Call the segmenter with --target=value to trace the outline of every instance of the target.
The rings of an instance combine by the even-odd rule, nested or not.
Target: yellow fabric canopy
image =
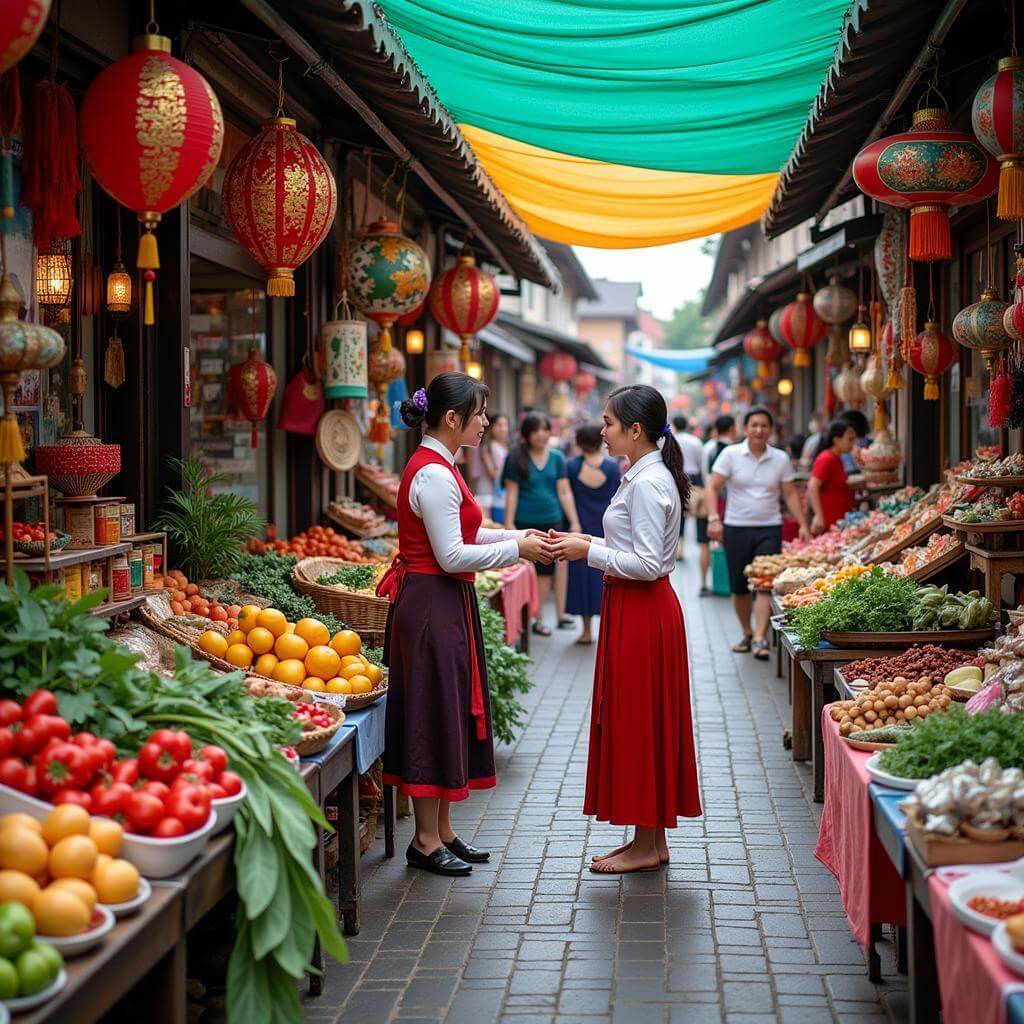
[[[653,170],[566,155],[521,142],[464,123],[459,126],[489,174],[535,234],[560,242],[598,248],[634,248],[666,244],[731,230],[757,220],[769,202],[778,174],[707,174]]]

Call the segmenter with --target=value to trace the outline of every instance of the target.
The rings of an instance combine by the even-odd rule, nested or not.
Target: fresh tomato
[[[40,689],[31,694],[24,703],[22,710],[25,720],[36,714],[51,715],[56,715],[58,707],[56,698],[52,692],[44,689]]]
[[[122,782],[114,782],[109,785],[98,783],[91,788],[90,793],[93,805],[93,812],[99,815],[111,817],[123,816],[124,801],[133,793],[131,786]]]
[[[227,796],[234,796],[241,792],[243,783],[241,778],[235,773],[231,771],[224,771],[219,776],[215,782],[225,790]]]
[[[97,741],[97,737],[92,733],[88,731],[83,731],[75,734],[72,738],[72,742],[81,747],[88,747],[94,745]]]
[[[140,750],[137,758],[141,775],[149,779],[169,783],[180,773],[183,763],[187,760],[187,756],[180,756],[180,750],[173,745],[165,746],[151,739]],[[162,733],[170,730],[161,730]]]
[[[128,759],[115,763],[112,768],[111,775],[114,781],[125,783],[129,786],[133,786],[138,782],[140,775],[139,765],[137,759]]]
[[[4,726],[0,726],[0,759],[8,758],[13,752],[14,746],[14,738],[10,730]]]
[[[170,787],[166,784],[159,781],[152,780],[144,783],[138,788],[140,792],[148,793],[156,797],[162,801],[165,801],[170,792]]]
[[[138,831],[148,833],[167,812],[162,801],[154,795],[140,791],[134,791],[124,800],[123,811],[128,822]]]
[[[47,714],[38,714],[25,718],[25,727],[32,727],[44,730],[48,739],[55,739],[63,741],[70,740],[71,728],[68,722],[59,716]]]
[[[170,753],[180,763],[192,756],[192,740],[186,732],[166,729],[161,729],[154,732],[149,738],[147,742],[153,742]]]
[[[42,792],[51,795],[64,788],[78,789],[87,782],[92,772],[92,764],[87,751],[68,742],[58,742],[39,753],[34,760],[37,773],[39,787]]]
[[[8,757],[0,761],[0,784],[4,785],[23,792],[30,792],[26,787],[26,766],[18,757]]]
[[[30,795],[38,795],[38,790],[37,772],[35,767],[31,765],[27,765],[25,771],[24,792]]]
[[[22,709],[15,701],[8,699],[0,700],[0,725],[7,726],[22,720]]]
[[[150,834],[154,837],[161,838],[174,838],[182,836],[186,834],[186,830],[184,824],[178,819],[174,817],[164,817],[154,826]]]
[[[58,805],[66,803],[72,803],[82,807],[91,814],[93,810],[93,802],[89,793],[79,790],[71,788],[66,788],[57,791],[51,798],[53,804]]]
[[[212,801],[223,799],[225,799],[228,795],[225,789],[217,783],[211,782],[206,787]]]
[[[100,767],[104,768],[108,767],[114,763],[117,755],[116,748],[112,741],[103,738],[99,738],[94,741],[91,746],[92,750],[97,752],[101,756]]]
[[[197,753],[197,759],[208,762],[212,766],[214,778],[219,775],[227,768],[227,756],[225,752],[221,747],[214,745],[206,745]]]
[[[209,794],[203,787],[186,785],[173,789],[167,801],[166,810],[167,814],[180,820],[185,828],[186,832],[192,832],[205,825],[210,815],[211,807],[211,799]]]
[[[190,758],[182,764],[181,769],[182,774],[189,774],[197,777],[207,782],[212,781],[214,777],[218,774],[214,769],[213,764],[209,761]]]
[[[14,752],[21,757],[29,758],[41,751],[46,745],[50,738],[45,727],[31,725],[26,722],[19,727],[14,736]]]

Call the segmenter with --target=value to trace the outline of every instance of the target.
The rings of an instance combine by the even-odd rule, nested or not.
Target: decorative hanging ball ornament
[[[579,369],[576,359],[571,355],[562,351],[554,351],[545,354],[540,360],[539,369],[542,376],[557,383],[568,381],[572,379]]]
[[[765,378],[769,376],[771,364],[782,356],[784,349],[772,336],[764,319],[760,319],[754,328],[745,335],[743,341],[743,349],[746,355],[758,363],[758,377]]]
[[[939,380],[952,365],[956,357],[956,350],[953,344],[940,329],[939,323],[930,321],[925,323],[924,330],[918,334],[910,346],[908,356],[911,367],[925,377],[924,396],[925,400],[937,400],[939,396]]]
[[[460,357],[464,363],[469,360],[471,342],[475,333],[488,325],[497,314],[500,297],[500,290],[495,279],[477,267],[473,256],[465,253],[458,257],[455,265],[438,276],[431,286],[428,300],[431,313],[441,325],[459,336],[462,342]]]
[[[826,337],[828,325],[816,313],[809,294],[800,291],[794,301],[783,307],[779,320],[778,327],[784,341],[795,350],[794,367],[810,367],[812,362],[809,352]]]
[[[816,292],[813,299],[813,308],[818,317],[830,326],[844,323],[857,312],[858,302],[856,294],[849,288],[842,284],[838,275],[831,275],[828,284]]]
[[[837,396],[844,406],[858,408],[864,403],[866,396],[860,381],[860,376],[852,364],[847,362],[836,376],[833,387]]]
[[[888,208],[884,214],[881,229],[874,243],[874,264],[879,287],[886,305],[890,319],[896,319],[899,304],[900,291],[903,280],[903,266],[905,250],[905,215],[900,209]]]
[[[369,358],[368,371],[369,382],[376,388],[378,405],[374,420],[371,424],[368,439],[378,445],[378,454],[382,454],[380,448],[390,440],[391,433],[390,420],[390,409],[386,398],[388,387],[391,383],[404,377],[406,370],[406,362],[403,353],[396,347],[383,348],[382,338],[379,338]]]
[[[1000,219],[1024,220],[1024,57],[1010,56],[998,60],[996,73],[984,82],[976,94],[972,106],[972,128],[979,141],[997,158],[1000,168],[998,192],[997,215]]]
[[[296,294],[293,273],[324,241],[334,220],[337,206],[337,191],[334,177],[319,151],[296,127],[296,121],[290,117],[276,116],[264,121],[259,132],[238,151],[227,168],[222,189],[223,209],[229,226],[242,245],[268,273],[267,294],[272,297],[292,297]]]
[[[396,223],[381,218],[352,240],[348,262],[349,285],[354,303],[360,313],[381,326],[379,345],[386,352],[392,348],[391,326],[403,315],[416,309],[426,297],[431,275],[429,259],[423,249],[414,241],[401,234]]]
[[[259,423],[265,418],[273,400],[277,387],[277,379],[273,367],[261,358],[259,351],[256,347],[250,347],[246,361],[232,366],[229,375],[228,387],[231,397],[242,417],[251,423],[251,448],[258,448]]]
[[[786,342],[781,332],[780,323],[783,310],[786,307],[779,307],[768,318],[767,326],[770,334],[781,346],[785,346]]]
[[[48,19],[52,0],[5,0],[0,6],[0,74],[4,73],[20,61],[31,49],[39,37]]]
[[[909,257],[916,261],[944,260],[951,258],[950,208],[976,203],[990,196],[998,186],[998,164],[972,134],[953,130],[949,111],[942,107],[918,109],[914,114],[910,131],[880,139],[861,150],[853,162],[853,177],[861,192],[883,203],[910,209]]]
[[[961,310],[953,320],[952,331],[954,340],[963,346],[980,352],[991,370],[1000,353],[1010,346],[1013,340],[1005,326],[1005,315],[1010,306],[1000,300],[996,289],[989,287],[983,291],[979,301]]]
[[[136,212],[143,227],[137,261],[145,282],[144,324],[154,324],[153,281],[160,262],[154,231],[164,213],[188,199],[208,180],[219,160],[223,139],[223,117],[217,97],[205,78],[189,65],[171,56],[170,38],[150,32],[133,40],[133,52],[104,69],[88,88],[82,102],[79,119],[81,151],[89,171],[105,191],[118,202]]]
[[[588,371],[580,369],[571,379],[571,384],[576,393],[582,396],[591,393],[596,388],[597,382],[595,375]]]

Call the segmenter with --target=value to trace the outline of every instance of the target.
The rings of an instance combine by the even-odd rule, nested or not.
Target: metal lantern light
[[[476,380],[482,380],[484,373],[484,369],[482,363],[475,359],[471,359],[466,365],[466,371],[467,375]]]
[[[416,355],[423,353],[425,346],[425,342],[424,333],[418,329],[410,329],[405,336],[405,347],[407,354]]]
[[[132,279],[119,259],[107,279],[106,286],[106,305],[108,313],[113,316],[124,316],[130,311],[132,299]]]
[[[851,353],[862,353],[869,352],[872,347],[872,339],[870,326],[866,323],[866,308],[860,304],[857,311],[857,321],[851,326],[849,334],[849,349]]]
[[[73,283],[72,263],[70,251],[70,242],[66,240],[54,240],[53,251],[37,254],[36,263],[36,296],[38,304],[55,310],[69,304]]]
[[[792,394],[794,387],[793,381],[788,378],[780,378],[777,384],[777,390],[779,395],[785,397]]]

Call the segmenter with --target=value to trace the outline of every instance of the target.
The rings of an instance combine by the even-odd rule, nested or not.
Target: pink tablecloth
[[[929,897],[932,914],[935,954],[944,1024],[1007,1024],[1007,996],[1013,992],[1024,991],[1024,981],[1003,966],[989,940],[967,928],[956,918],[948,894],[948,888],[959,869],[949,868],[932,873],[928,879]],[[980,870],[991,871],[996,865],[985,865]],[[963,871],[978,870],[966,866]]]
[[[521,638],[523,621],[522,609],[528,607],[531,619],[536,613],[539,605],[537,575],[534,565],[528,562],[521,562],[503,572],[503,587],[499,594],[500,605],[505,622],[506,642],[514,646]]]
[[[825,765],[825,788],[824,805],[815,856],[835,877],[839,885],[842,902],[854,937],[861,946],[868,946],[871,923],[906,924],[903,883],[874,832],[868,785],[870,781],[865,765],[870,755],[850,748],[840,737],[837,724],[831,719],[827,705],[822,718]]]

